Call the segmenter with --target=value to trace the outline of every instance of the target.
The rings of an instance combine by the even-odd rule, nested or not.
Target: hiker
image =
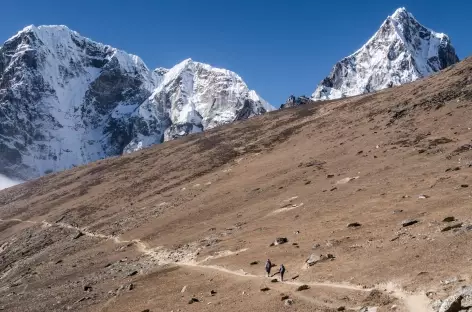
[[[279,272],[281,277],[281,281],[283,282],[284,274],[286,270],[285,269],[284,265],[282,263],[279,270]]]
[[[267,259],[265,266],[266,274],[267,272],[267,277],[271,276],[270,275],[270,271],[271,271],[272,264],[270,260],[271,259]]]

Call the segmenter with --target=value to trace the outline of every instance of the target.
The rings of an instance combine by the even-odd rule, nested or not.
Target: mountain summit
[[[29,179],[125,152],[135,151],[147,146],[194,132],[199,132],[223,124],[257,115],[274,109],[245,84],[236,73],[190,60],[186,60],[170,69],[159,68],[151,71],[139,57],[86,38],[64,26],[28,26],[4,43],[0,50],[0,172],[11,178]]]
[[[399,8],[383,22],[380,28],[368,42],[353,54],[336,63],[331,72],[318,86],[312,96],[313,100],[326,100],[358,95],[408,83],[430,75],[458,62],[458,58],[448,36],[442,33],[438,33],[421,25],[405,8]]]

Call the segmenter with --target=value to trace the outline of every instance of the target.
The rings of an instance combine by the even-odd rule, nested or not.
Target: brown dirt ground
[[[472,232],[465,227],[471,223],[472,157],[472,58],[466,60],[430,78],[373,94],[278,111],[163,144],[121,157],[107,159],[28,182],[0,192],[0,219],[9,221],[0,221],[0,310],[9,311],[201,311],[334,311],[341,306],[356,310],[363,306],[377,306],[387,312],[394,303],[403,311],[408,309],[382,286],[390,283],[411,292],[433,291],[432,298],[437,298],[462,285],[471,284]],[[307,291],[296,292],[298,284],[274,283],[262,277],[264,262],[268,257],[276,264],[285,263],[288,279],[298,274],[297,283],[325,282],[359,286],[359,290],[312,285]],[[304,268],[305,259],[313,252],[335,255],[335,259]],[[446,224],[441,220],[451,215],[463,223],[463,227],[445,232],[440,231]],[[277,236],[288,237],[288,244],[269,247]],[[293,299],[295,304],[287,308],[280,299],[281,292]],[[70,225],[103,237],[85,235],[74,239],[78,232]],[[418,219],[418,223],[408,227],[401,227],[404,219]],[[139,239],[153,255],[143,253],[134,239]],[[218,259],[218,252],[245,250]],[[381,293],[362,291],[362,287],[379,289]],[[347,228],[350,222],[361,222],[361,227]],[[336,182],[349,177],[359,177],[343,184]],[[455,277],[460,280],[449,284],[442,282]],[[199,298],[200,302],[188,304],[191,297]],[[210,290],[218,292],[211,297]]]

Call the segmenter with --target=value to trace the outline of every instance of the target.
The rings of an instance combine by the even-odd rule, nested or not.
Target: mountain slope
[[[400,8],[391,16],[387,18],[373,37],[361,48],[353,54],[343,59],[334,66],[329,76],[324,79],[318,86],[312,96],[313,100],[321,100],[336,99],[348,96],[354,96],[408,83],[430,75],[458,62],[458,58],[448,36],[442,33],[437,33],[423,26],[404,8]]]
[[[93,41],[80,35],[64,26],[29,26],[7,41],[0,49],[0,153],[0,173],[16,178],[27,179],[89,162],[162,142],[166,131],[170,133],[167,139],[201,130],[263,113],[273,108],[248,88],[239,76],[232,72],[215,68],[188,60],[169,70],[161,68],[150,71],[139,57]],[[195,84],[186,85],[185,90],[177,88],[185,76],[176,73],[186,67],[189,75],[198,76],[196,68],[205,68]],[[185,111],[192,111],[194,115],[204,114],[208,120],[201,122],[189,115],[185,116]],[[218,102],[218,109],[211,106],[211,102]],[[185,100],[187,94],[191,97],[190,103]],[[155,101],[157,94],[160,101]]]
[[[471,162],[472,154],[470,122],[472,118],[472,62],[470,58],[431,77],[402,86],[352,98],[319,102],[273,112],[151,147],[132,154],[106,159],[24,183],[0,192],[0,272],[0,307],[7,311],[189,311],[288,311],[337,311],[342,305],[346,310],[359,311],[361,307],[378,307],[378,311],[390,311],[394,304],[399,312],[431,311],[419,303],[442,299],[462,286],[471,284],[469,260],[472,256],[472,219],[470,215]],[[287,267],[286,281],[274,283],[264,277],[264,260]],[[287,237],[287,244],[270,246],[276,237]],[[293,300],[291,309],[281,300],[281,292]],[[295,291],[301,284],[309,285],[309,290]],[[318,262],[310,266],[305,262],[309,258]]]

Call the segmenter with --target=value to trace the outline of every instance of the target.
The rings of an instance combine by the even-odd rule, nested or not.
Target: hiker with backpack
[[[267,259],[265,266],[265,270],[268,278],[270,276],[270,272],[271,270],[272,264],[270,260],[271,259]]]
[[[282,283],[284,279],[284,274],[286,270],[283,264],[282,263],[279,269],[279,271],[281,278]]]

